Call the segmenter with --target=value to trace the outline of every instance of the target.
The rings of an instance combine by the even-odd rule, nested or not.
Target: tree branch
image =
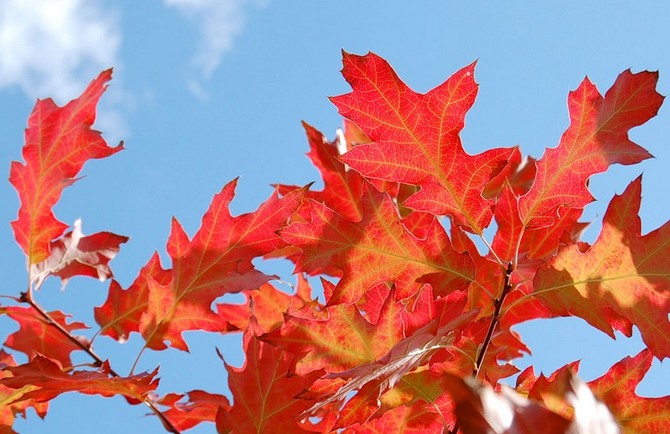
[[[94,361],[94,365],[98,367],[103,366],[104,360],[93,351],[90,345],[78,339],[73,335],[59,323],[52,318],[33,298],[31,289],[20,294],[19,301],[28,304],[38,312],[50,326],[54,327],[69,340],[90,356]],[[167,418],[150,398],[146,397],[143,402],[159,419],[167,431],[176,434],[182,434]],[[122,377],[110,367],[110,374],[115,377]]]

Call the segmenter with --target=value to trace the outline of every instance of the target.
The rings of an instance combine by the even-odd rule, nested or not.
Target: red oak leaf
[[[228,380],[234,403],[230,410],[220,409],[216,421],[217,431],[221,434],[233,432],[239,434],[267,432],[290,433],[309,433],[299,426],[299,416],[310,405],[312,401],[295,398],[299,394],[321,375],[321,371],[312,372],[303,376],[293,374],[290,369],[294,356],[258,339],[255,334],[261,331],[253,319],[244,335],[243,345],[246,357],[244,365],[240,368],[226,365]]]
[[[40,263],[50,256],[51,241],[61,236],[67,228],[65,224],[57,220],[53,214],[52,209],[59,199],[64,188],[72,184],[83,166],[90,159],[105,158],[121,150],[122,144],[114,148],[110,148],[99,133],[91,128],[95,120],[97,102],[106,88],[105,83],[111,79],[111,69],[101,73],[87,88],[80,97],[70,102],[65,107],[59,107],[50,99],[38,100],[28,120],[23,151],[25,163],[13,162],[11,166],[10,181],[18,192],[21,204],[17,219],[12,224],[16,240],[27,256],[29,265]]]
[[[638,434],[658,432],[662,432],[667,429],[667,422],[670,418],[670,396],[655,398],[640,397],[634,391],[651,366],[652,356],[648,350],[644,350],[634,357],[626,357],[610,368],[606,374],[588,384],[595,395],[604,402],[627,434]]]
[[[349,220],[356,221],[360,220],[362,211],[361,198],[361,192],[364,181],[359,173],[352,170],[348,170],[338,158],[340,154],[340,147],[347,145],[341,132],[333,142],[329,142],[323,134],[307,123],[303,122],[310,146],[310,150],[307,154],[314,165],[320,172],[324,183],[323,191],[318,192],[310,191],[305,193],[305,198],[312,199],[318,202],[322,202],[342,216]],[[300,187],[279,185],[279,192],[284,194]]]
[[[254,212],[234,217],[230,215],[228,207],[233,197],[236,180],[225,186],[221,192],[215,196],[209,209],[203,218],[202,225],[191,241],[177,220],[173,219],[167,250],[172,262],[171,279],[167,281],[164,269],[156,269],[157,276],[147,275],[148,296],[146,308],[141,317],[139,327],[148,348],[159,350],[167,348],[165,341],[171,346],[183,350],[189,350],[180,333],[189,330],[221,331],[226,329],[226,322],[210,308],[216,298],[225,294],[256,288],[272,278],[255,269],[252,263],[254,258],[267,254],[285,245],[276,232],[288,224],[289,219],[299,205],[304,190],[292,192],[280,199],[275,193]]]
[[[18,322],[20,327],[18,331],[8,336],[4,344],[8,347],[25,353],[30,359],[37,353],[58,361],[63,367],[68,368],[72,367],[70,356],[73,351],[81,350],[80,346],[71,341],[51,324],[35,309],[31,307],[8,306],[0,309],[11,318]],[[69,316],[59,311],[49,312],[50,317],[70,333],[76,330],[88,328],[86,324],[79,322],[68,323]],[[87,344],[87,339],[83,337],[77,337],[82,343]]]
[[[22,400],[22,395],[36,387],[29,385],[18,389],[5,386],[0,383],[0,434],[17,434],[12,428],[16,416],[20,415],[25,418],[27,409],[32,407],[41,418],[45,418],[48,408],[48,403],[44,402],[36,402],[32,400]],[[3,350],[0,350],[0,379],[11,377],[12,374],[5,368],[16,366],[14,358]]]
[[[62,237],[50,243],[50,254],[48,258],[31,266],[30,275],[36,289],[40,288],[45,279],[51,274],[61,278],[63,288],[71,277],[78,275],[90,276],[103,281],[111,277],[112,273],[108,264],[118,253],[120,244],[127,242],[129,238],[108,232],[101,232],[86,236],[81,232],[81,220],[75,221],[73,232],[69,232]]]
[[[102,305],[94,309],[95,319],[101,327],[101,333],[124,343],[128,338],[129,334],[133,332],[139,332],[139,327],[142,316],[147,309],[149,294],[149,280],[157,282],[161,285],[168,285],[172,277],[169,270],[164,270],[161,266],[159,257],[156,252],[141,270],[138,276],[128,289],[124,289],[114,279],[110,284],[107,301]]]
[[[181,431],[190,429],[203,422],[215,422],[217,414],[220,410],[225,411],[230,409],[230,405],[228,399],[224,396],[210,393],[200,390],[194,390],[187,393],[188,399],[184,402],[181,401],[184,395],[178,394],[169,394],[161,398],[158,402],[160,405],[171,407],[161,413],[169,420],[173,427]]]
[[[638,327],[644,341],[655,356],[661,358],[670,357],[670,322],[667,315],[670,310],[670,271],[670,222],[645,235],[641,235],[641,223],[638,215],[641,198],[641,176],[627,187],[622,195],[615,196],[610,203],[603,219],[602,231],[593,246],[572,245],[563,249],[545,266],[539,269],[534,281],[535,292],[556,315],[572,315],[581,317],[595,327],[613,336],[613,326],[620,330],[621,318],[631,322]]]
[[[302,309],[305,313],[299,311],[286,316],[285,323],[281,328],[262,336],[262,340],[302,357],[296,362],[295,371],[301,375],[320,369],[330,372],[341,372],[379,359],[403,338],[402,318],[400,312],[404,307],[401,302],[393,301],[393,294],[389,294],[377,322],[372,324],[364,318],[356,306],[343,304],[328,307],[315,319],[306,313],[311,311],[311,306],[307,305]]]
[[[637,163],[652,156],[648,152],[628,139],[628,130],[643,123],[655,116],[664,98],[655,89],[659,74],[652,72],[643,72],[635,74],[626,71],[621,74],[603,98],[593,84],[586,78],[576,91],[570,93],[568,100],[570,124],[556,148],[548,149],[537,164],[537,176],[532,189],[519,200],[519,210],[524,226],[538,227],[550,226],[556,219],[560,207],[581,208],[593,200],[587,188],[587,180],[591,175],[605,171],[612,164],[616,163],[628,165]]]
[[[404,203],[411,208],[439,215],[450,215],[456,224],[478,234],[490,223],[494,201],[482,197],[482,192],[491,179],[505,167],[514,149],[495,149],[473,156],[464,152],[459,135],[464,125],[465,115],[474,102],[478,87],[474,80],[474,63],[462,69],[441,85],[424,94],[415,93],[402,82],[387,62],[374,54],[360,56],[344,53],[342,74],[352,87],[352,93],[332,98],[341,115],[355,123],[373,143],[357,146],[343,156],[342,160],[366,177],[421,186],[421,190]]]
[[[392,282],[396,284],[398,298],[406,298],[416,293],[424,282],[431,283],[436,294],[443,295],[453,291],[466,288],[469,284],[474,270],[469,256],[454,251],[443,227],[434,221],[426,239],[419,239],[409,232],[401,223],[396,209],[388,195],[378,192],[368,185],[363,192],[363,219],[358,222],[352,222],[341,217],[321,203],[312,202],[312,215],[310,223],[296,223],[280,231],[282,238],[288,242],[301,248],[303,252],[296,263],[296,271],[317,274],[335,267],[342,271],[342,277],[327,304],[350,303],[357,302],[369,289],[381,283]]]
[[[276,288],[268,283],[263,284],[256,290],[242,291],[249,301],[242,304],[216,304],[217,313],[229,324],[228,330],[245,330],[252,315],[257,319],[260,328],[268,332],[280,326],[284,321],[284,314],[292,310],[299,309],[312,300],[311,289],[304,276],[300,275],[296,295],[290,295]]]
[[[438,326],[436,322],[430,323],[398,342],[381,358],[373,362],[360,365],[342,372],[329,374],[324,378],[343,378],[348,380],[346,384],[342,385],[335,393],[325,399],[318,402],[308,409],[305,414],[311,414],[330,404],[339,402],[351,397],[345,408],[350,407],[354,402],[359,413],[365,404],[372,412],[379,407],[381,396],[401,381],[404,376],[427,362],[432,355],[444,348],[452,346],[458,339],[457,331],[470,321],[476,316],[476,311],[469,311],[458,316],[445,323]],[[349,420],[346,425],[339,421],[335,428],[340,428],[350,425],[354,422]],[[357,414],[358,421],[366,421],[370,414],[364,414],[362,418]],[[355,397],[351,398],[353,392],[357,392]]]
[[[46,402],[63,393],[74,391],[85,394],[108,396],[122,395],[136,402],[141,402],[158,386],[158,379],[155,379],[158,369],[150,373],[144,373],[126,377],[120,377],[112,376],[108,362],[104,362],[98,370],[94,371],[74,370],[76,371],[65,370],[59,362],[37,353],[29,363],[13,367],[8,367],[4,369],[14,376],[1,379],[0,384],[10,388],[19,389],[30,385],[35,386],[33,390],[28,391],[15,401],[32,400],[39,402]]]

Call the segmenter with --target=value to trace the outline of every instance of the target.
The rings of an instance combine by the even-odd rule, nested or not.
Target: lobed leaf
[[[622,331],[620,324],[630,322],[639,328],[644,341],[655,356],[661,359],[670,356],[670,322],[667,317],[670,310],[670,221],[646,235],[641,235],[641,223],[638,215],[641,198],[641,177],[637,177],[626,189],[622,195],[615,196],[610,203],[604,217],[601,233],[592,246],[572,245],[563,249],[546,265],[539,269],[534,281],[535,292],[556,315],[573,315],[583,318],[592,325],[613,336],[613,327]]]
[[[59,107],[50,99],[38,100],[29,118],[25,136],[25,144],[23,148],[23,156],[25,163],[13,162],[10,171],[10,181],[18,192],[21,204],[17,220],[12,222],[15,238],[27,256],[29,266],[47,260],[51,252],[50,242],[61,236],[67,228],[65,224],[57,220],[53,214],[52,209],[59,199],[64,188],[72,184],[83,166],[90,159],[105,158],[123,149],[122,144],[114,148],[108,146],[100,133],[90,128],[95,120],[97,103],[106,88],[105,83],[111,79],[112,69],[102,72],[96,79],[92,81],[79,98],[73,100],[63,107]]]
[[[352,87],[352,93],[332,98],[341,115],[354,122],[373,143],[357,146],[343,156],[342,160],[365,177],[421,186],[421,190],[404,203],[411,208],[437,215],[449,215],[456,224],[479,235],[491,220],[493,201],[482,196],[482,192],[493,177],[504,169],[515,149],[494,149],[472,156],[464,152],[459,135],[464,125],[465,114],[474,103],[478,87],[474,80],[474,63],[458,71],[442,84],[425,94],[416,93],[403,83],[385,60],[372,53],[362,56],[343,53],[343,75]]]

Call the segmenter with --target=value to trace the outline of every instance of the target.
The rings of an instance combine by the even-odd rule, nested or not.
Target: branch
[[[472,376],[476,380],[481,372],[481,367],[483,363],[486,353],[492,339],[493,334],[498,325],[501,314],[503,304],[506,297],[513,288],[511,281],[511,276],[516,266],[512,262],[508,262],[505,272],[505,278],[502,292],[499,298],[494,299],[494,310],[489,327],[480,351],[477,357],[474,370]],[[448,432],[451,434],[457,434],[459,427],[458,421],[456,421],[453,429]]]
[[[92,349],[90,345],[83,342],[78,339],[67,330],[59,323],[52,318],[33,298],[31,289],[20,294],[19,301],[29,304],[32,307],[41,315],[48,324],[54,327],[69,340],[90,356],[94,361],[94,365],[98,367],[102,366],[104,362]],[[167,431],[176,434],[182,434],[167,418],[150,398],[146,397],[143,402],[159,419]],[[114,377],[122,377],[110,367],[110,374]]]

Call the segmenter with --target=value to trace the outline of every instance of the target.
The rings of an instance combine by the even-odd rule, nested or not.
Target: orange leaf
[[[356,146],[342,157],[343,161],[366,177],[422,186],[421,190],[407,200],[406,205],[416,210],[451,216],[456,224],[479,234],[491,221],[493,201],[482,196],[482,192],[491,179],[505,167],[514,149],[493,149],[472,157],[463,150],[459,134],[464,125],[465,114],[474,103],[478,87],[474,80],[474,63],[457,72],[444,83],[425,94],[415,93],[403,83],[385,60],[372,53],[362,57],[343,52],[343,75],[352,87],[353,93],[331,98],[341,114],[355,123],[373,143]]]
[[[8,336],[5,345],[8,347],[24,353],[31,359],[37,352],[58,362],[67,369],[72,366],[70,356],[73,351],[82,350],[79,346],[68,339],[55,327],[46,321],[40,313],[32,307],[8,306],[0,309],[11,318],[18,322],[20,327],[18,331]],[[72,334],[76,330],[88,328],[84,323],[78,322],[68,323],[69,316],[59,311],[48,312],[52,319]],[[77,337],[84,343],[88,342],[85,337]]]
[[[593,84],[586,78],[576,91],[569,93],[568,104],[571,122],[556,148],[548,149],[538,163],[535,183],[528,193],[520,199],[519,210],[524,226],[537,227],[550,226],[557,217],[558,208],[582,208],[593,199],[587,188],[587,180],[591,175],[605,171],[612,164],[617,163],[627,165],[634,164],[651,157],[649,153],[628,138],[628,131],[655,116],[664,98],[654,90],[659,74],[652,72],[631,73],[629,69],[621,74],[603,98]]]
[[[579,245],[572,245],[560,251],[549,264],[539,269],[534,282],[535,294],[543,299],[554,314],[579,316],[601,330],[613,336],[613,326],[620,330],[621,317],[631,322],[639,328],[644,341],[655,356],[661,358],[670,357],[670,322],[668,318],[670,305],[670,222],[646,235],[641,235],[641,223],[638,214],[641,197],[641,176],[628,186],[622,195],[613,198],[604,217],[602,231],[594,244],[585,250]]]
[[[10,181],[18,192],[21,204],[17,220],[12,222],[15,238],[27,256],[29,266],[46,260],[50,254],[50,242],[63,234],[68,226],[54,218],[52,208],[60,198],[63,189],[72,184],[83,166],[90,159],[105,158],[123,149],[122,144],[114,148],[108,146],[99,132],[91,129],[95,119],[97,102],[106,88],[105,83],[111,79],[112,69],[101,73],[87,88],[80,97],[70,102],[65,107],[59,107],[50,99],[38,100],[28,120],[23,151],[25,163],[13,162],[11,166]]]
[[[652,356],[648,350],[644,350],[634,357],[626,357],[611,367],[605,375],[589,383],[589,386],[600,400],[606,404],[627,434],[641,434],[667,431],[670,418],[670,396],[655,398],[640,397],[634,392],[638,385],[651,366]]]
[[[20,415],[25,418],[27,408],[32,407],[41,418],[45,418],[48,408],[48,402],[38,402],[31,400],[21,400],[22,395],[31,390],[33,390],[37,387],[29,385],[18,389],[5,386],[0,383],[0,434],[17,434],[12,428],[16,416]],[[3,350],[0,350],[0,379],[11,377],[12,374],[5,369],[16,365],[14,358]]]
[[[296,210],[304,190],[295,191],[281,198],[275,193],[254,212],[234,217],[230,215],[228,207],[233,197],[236,180],[225,186],[221,192],[215,196],[209,209],[203,218],[202,226],[191,241],[185,233],[177,220],[173,218],[172,231],[168,240],[167,250],[172,260],[171,280],[165,279],[165,271],[156,269],[157,277],[147,276],[148,296],[146,309],[140,320],[139,328],[146,341],[147,347],[158,350],[166,348],[165,340],[170,346],[183,350],[189,349],[180,333],[187,330],[221,331],[226,328],[225,320],[211,310],[211,305],[216,298],[227,293],[236,293],[246,289],[254,289],[272,278],[255,269],[251,260],[285,246],[275,231],[287,225],[290,217]]]
[[[158,372],[158,368],[151,373],[144,373],[126,377],[116,377],[111,375],[108,362],[104,362],[102,366],[96,371],[64,371],[62,366],[59,362],[37,353],[29,363],[13,367],[8,367],[4,370],[14,375],[0,380],[0,385],[16,389],[31,385],[37,386],[36,388],[23,394],[17,401],[32,400],[39,402],[49,401],[61,394],[72,391],[92,395],[96,394],[108,397],[118,395],[122,395],[134,401],[142,402],[149,393],[155,390],[158,384],[158,380],[154,378]]]
[[[398,298],[405,298],[415,294],[424,282],[431,283],[437,295],[442,295],[468,287],[474,271],[470,257],[454,251],[443,227],[433,220],[426,240],[418,239],[401,224],[397,211],[388,195],[378,192],[369,185],[363,190],[363,219],[359,222],[352,222],[344,219],[322,204],[312,201],[312,217],[309,223],[296,223],[280,231],[282,238],[288,242],[301,248],[303,252],[296,265],[296,271],[317,274],[335,267],[342,271],[342,277],[327,304],[350,303],[357,302],[369,289],[381,283],[392,282],[396,284]]]
[[[229,377],[229,384],[234,403],[231,409],[227,411],[222,409],[217,417],[217,431],[221,434],[233,432],[239,434],[268,432],[289,433],[309,433],[298,425],[299,420],[298,416],[310,405],[312,401],[294,398],[322,374],[319,370],[302,376],[290,372],[293,356],[258,339],[255,335],[257,331],[257,325],[253,319],[245,333],[243,342],[246,359],[242,369],[226,365]]]

